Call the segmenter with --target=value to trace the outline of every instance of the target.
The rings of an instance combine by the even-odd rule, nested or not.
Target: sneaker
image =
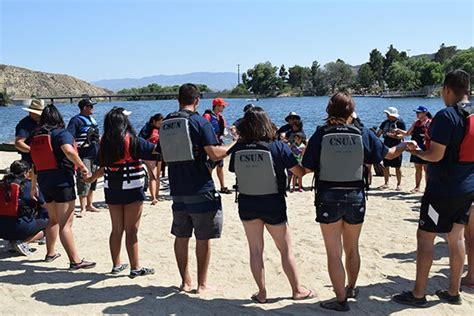
[[[69,270],[73,270],[86,269],[94,268],[96,265],[96,263],[94,262],[87,261],[83,259],[80,261],[82,262],[76,263],[71,262],[70,265]]]
[[[134,270],[130,270],[130,272],[129,277],[133,279],[134,278],[140,276],[150,275],[155,273],[155,270],[151,268],[140,268],[142,269]]]
[[[30,249],[27,243],[20,241],[16,241],[13,246],[14,246],[14,249],[20,254],[24,256],[30,256],[31,254]]]
[[[438,298],[444,302],[455,305],[460,305],[462,304],[462,300],[460,294],[456,295],[453,296],[449,294],[447,290],[439,290],[434,293],[438,296]]]
[[[401,304],[408,305],[416,307],[427,307],[427,301],[425,296],[422,298],[416,298],[411,291],[405,291],[401,293],[393,296],[392,299],[393,301]]]
[[[115,275],[118,274],[128,268],[130,266],[127,264],[121,264],[121,265],[113,267],[110,273]]]
[[[359,293],[359,289],[355,287],[352,287],[346,286],[346,297],[349,298],[356,299]]]
[[[346,298],[344,301],[340,302],[334,299],[329,301],[323,302],[320,303],[320,307],[321,307],[324,309],[342,312],[345,312],[350,310],[350,308]]]

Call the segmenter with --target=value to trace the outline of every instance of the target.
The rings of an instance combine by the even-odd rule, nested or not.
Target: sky
[[[278,66],[309,65],[316,59],[321,65],[339,58],[352,65],[367,62],[370,50],[377,48],[384,54],[390,44],[413,55],[436,52],[441,43],[466,48],[473,46],[474,32],[474,1],[470,0],[367,0],[363,1],[255,0],[205,0],[197,1],[173,0],[0,0],[0,63],[48,72],[69,74],[88,81],[121,78],[137,78],[160,74],[177,74],[206,71],[213,72],[236,72],[238,63],[243,71],[260,62],[269,61]]]

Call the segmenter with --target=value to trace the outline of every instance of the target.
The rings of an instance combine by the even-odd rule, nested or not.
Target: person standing
[[[366,195],[364,189],[367,185],[365,164],[379,163],[383,158],[392,159],[402,154],[407,146],[403,143],[389,149],[379,140],[375,134],[355,123],[353,115],[355,104],[351,96],[345,93],[337,93],[330,98],[326,111],[328,115],[326,119],[326,124],[318,127],[316,131],[310,139],[303,158],[302,164],[306,172],[315,172],[315,184],[317,191],[315,198],[316,214],[316,221],[319,222],[327,254],[327,264],[329,274],[337,299],[319,303],[321,307],[325,309],[340,311],[350,311],[347,298],[356,298],[358,294],[356,284],[360,268],[359,239],[366,210]],[[345,267],[342,261],[342,252],[345,252]]]
[[[403,136],[396,133],[396,129],[406,130],[406,126],[403,120],[399,116],[398,110],[394,107],[390,107],[383,111],[386,114],[387,118],[380,126],[377,135],[379,137],[383,135],[384,139],[384,145],[390,148],[396,146],[402,142]],[[388,189],[389,185],[390,167],[395,168],[396,173],[397,183],[396,190],[399,191],[401,190],[401,184],[402,174],[401,169],[402,161],[402,157],[401,155],[393,159],[383,159],[384,171],[384,185],[381,186],[380,189]]]
[[[93,116],[94,107],[95,103],[88,99],[83,99],[78,104],[80,113],[70,119],[67,129],[74,137],[77,145],[79,156],[89,171],[93,173],[97,170],[97,166],[94,163],[97,157],[97,148],[100,137],[98,124],[97,123]],[[97,182],[91,183],[86,183],[79,169],[76,174],[77,190],[79,196],[80,206],[80,210],[77,214],[78,217],[82,217],[87,212],[98,212],[99,210],[93,206],[93,197]]]
[[[224,99],[220,98],[215,98],[212,102],[212,110],[206,110],[203,117],[210,122],[212,126],[217,138],[218,144],[222,145],[226,127],[226,122],[224,117],[222,113],[228,104]],[[220,184],[221,188],[219,192],[225,194],[229,194],[232,192],[225,186],[224,175],[224,161],[222,160],[213,162],[211,158],[208,161],[208,167],[211,174],[212,174],[212,170],[217,169],[217,174]]]
[[[469,222],[465,229],[465,245],[468,262],[467,272],[466,276],[461,279],[461,285],[470,288],[474,288],[474,214],[474,203],[470,210],[470,214]]]
[[[80,158],[75,147],[74,137],[66,130],[62,116],[56,107],[50,104],[43,110],[40,121],[40,127],[33,133],[31,141],[31,155],[34,169],[31,187],[31,197],[38,197],[38,188],[44,196],[49,217],[48,227],[46,231],[46,240],[47,252],[45,262],[51,262],[60,256],[54,249],[58,233],[62,244],[68,256],[71,270],[94,268],[97,263],[84,260],[79,257],[75,243],[72,228],[76,195],[74,179],[74,169],[78,168],[84,176],[88,175],[89,171]]]
[[[219,194],[215,189],[214,183],[206,165],[207,157],[215,161],[223,159],[232,145],[226,146],[220,146],[211,123],[196,112],[200,101],[200,92],[196,85],[188,83],[181,86],[178,93],[179,111],[170,114],[163,120],[160,130],[160,149],[164,160],[169,166],[169,175],[170,191],[173,201],[172,207],[173,217],[171,232],[175,237],[174,249],[178,267],[182,280],[180,289],[187,292],[192,290],[192,283],[188,268],[188,249],[193,230],[196,238],[196,251],[198,276],[197,293],[206,292],[209,288],[207,281],[208,269],[211,251],[211,239],[220,237],[222,229],[223,217],[221,199]]]
[[[31,136],[33,132],[38,128],[41,115],[44,108],[44,105],[42,101],[34,99],[31,102],[29,107],[22,109],[28,112],[28,116],[24,117],[16,126],[15,135],[15,147],[21,155],[21,160],[28,162],[30,165],[32,162],[30,152],[30,146]]]
[[[411,135],[411,139],[415,141],[419,147],[423,150],[425,150],[425,136],[427,135],[429,127],[431,123],[431,114],[429,113],[427,108],[423,106],[419,106],[415,111],[416,113],[417,119],[409,129],[410,130],[406,131],[400,129],[396,129],[395,132],[398,135],[407,136]],[[409,161],[415,164],[415,188],[409,192],[416,193],[420,191],[420,187],[423,174],[423,170],[425,173],[425,179],[426,177],[426,172],[427,162],[418,157],[412,154]]]
[[[160,199],[159,195],[160,189],[160,176],[162,168],[162,164],[161,157],[158,157],[157,160],[143,160],[147,168],[149,177],[149,189],[152,201],[151,204],[156,205]],[[160,113],[156,113],[158,114],[153,115],[145,125],[140,131],[138,136],[156,145],[159,141],[159,130],[164,116]]]
[[[462,303],[460,292],[461,279],[465,258],[465,248],[463,240],[464,228],[468,224],[471,205],[474,201],[474,151],[472,150],[474,142],[474,122],[473,117],[474,109],[469,100],[470,88],[470,77],[464,70],[455,70],[446,74],[443,85],[442,96],[446,107],[438,112],[434,117],[431,124],[429,134],[430,140],[427,145],[425,151],[415,145],[410,147],[410,153],[428,162],[427,175],[427,186],[421,202],[419,225],[417,235],[416,279],[414,289],[393,296],[394,301],[403,304],[419,307],[427,306],[427,301],[425,297],[429,274],[433,259],[435,237],[441,233],[446,233],[449,253],[450,276],[448,290],[436,290],[436,294],[442,302],[458,305]]]

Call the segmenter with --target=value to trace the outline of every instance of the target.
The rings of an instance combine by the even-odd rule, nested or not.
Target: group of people
[[[263,108],[250,105],[245,107],[243,116],[230,127],[234,140],[224,145],[225,121],[221,114],[227,102],[220,98],[213,100],[213,110],[199,116],[200,91],[194,83],[180,86],[178,95],[179,109],[165,116],[154,115],[138,135],[128,119],[131,112],[117,106],[106,114],[101,141],[91,129],[81,129],[81,135],[96,141],[97,155],[91,163],[85,162],[77,152],[75,137],[66,129],[60,113],[54,105],[46,106],[33,121],[39,126],[17,146],[25,155],[29,152],[33,169],[12,167],[10,177],[20,178],[20,188],[31,174],[31,204],[37,209],[43,204],[49,215],[49,224],[37,220],[32,238],[39,238],[45,231],[47,248],[46,261],[52,261],[60,255],[53,249],[58,233],[69,258],[71,269],[92,268],[96,263],[79,258],[74,242],[72,227],[75,194],[74,173],[86,184],[93,184],[103,176],[105,198],[113,224],[109,240],[113,275],[130,268],[131,278],[155,273],[153,269],[142,267],[139,262],[137,233],[145,197],[145,169],[154,170],[150,177],[152,200],[158,201],[160,161],[167,163],[173,218],[170,231],[175,237],[174,249],[181,280],[181,291],[208,291],[207,277],[211,251],[211,240],[222,236],[223,213],[220,193],[229,193],[221,177],[222,159],[230,155],[229,171],[235,173],[238,193],[238,212],[248,240],[251,271],[259,290],[251,298],[257,303],[267,303],[263,254],[265,229],[270,233],[281,255],[281,264],[291,286],[293,300],[314,298],[314,292],[300,285],[287,217],[286,195],[289,174],[295,175],[297,182],[307,173],[315,173],[315,210],[326,248],[329,275],[337,298],[320,303],[322,308],[339,311],[349,311],[348,298],[358,298],[357,280],[360,268],[358,243],[366,210],[366,188],[368,165],[394,160],[406,151],[428,163],[426,188],[421,205],[418,233],[416,285],[413,290],[394,295],[393,301],[419,307],[426,306],[426,286],[431,265],[435,233],[447,233],[451,270],[449,290],[435,292],[441,300],[453,304],[461,304],[459,291],[465,256],[463,237],[465,232],[468,249],[468,273],[462,281],[464,285],[474,286],[474,220],[468,218],[474,198],[474,132],[473,108],[469,101],[470,79],[466,72],[458,70],[446,74],[442,93],[446,108],[435,114],[423,145],[416,141],[401,141],[400,135],[414,134],[424,122],[423,117],[408,130],[400,123],[381,128],[386,137],[400,140],[386,145],[370,130],[362,126],[355,115],[356,104],[348,93],[338,92],[329,99],[325,121],[306,142],[300,117],[295,113],[288,114],[286,126],[277,129]],[[196,239],[197,285],[193,286],[188,263],[188,246],[193,233]],[[124,232],[129,265],[120,261],[121,242]],[[216,191],[211,171],[216,165],[221,189]],[[7,189],[10,180],[12,193],[17,181],[8,179],[1,184]],[[388,120],[398,115],[393,109],[387,109]],[[89,114],[89,121],[79,118],[84,125],[95,126]],[[0,225],[7,225],[4,219],[13,217],[2,213]],[[86,210],[90,207],[88,195],[83,195]],[[341,259],[345,252],[345,266]],[[19,207],[16,218],[22,214]],[[93,108],[90,101],[85,107]],[[416,112],[426,113],[423,108]]]

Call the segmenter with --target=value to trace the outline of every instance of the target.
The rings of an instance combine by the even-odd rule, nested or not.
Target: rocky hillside
[[[108,94],[113,93],[106,89],[100,88],[68,75],[47,73],[8,65],[0,64],[0,92],[6,91],[8,96],[12,98],[28,98],[32,96],[42,97],[55,96],[79,96],[83,94],[95,95]]]

